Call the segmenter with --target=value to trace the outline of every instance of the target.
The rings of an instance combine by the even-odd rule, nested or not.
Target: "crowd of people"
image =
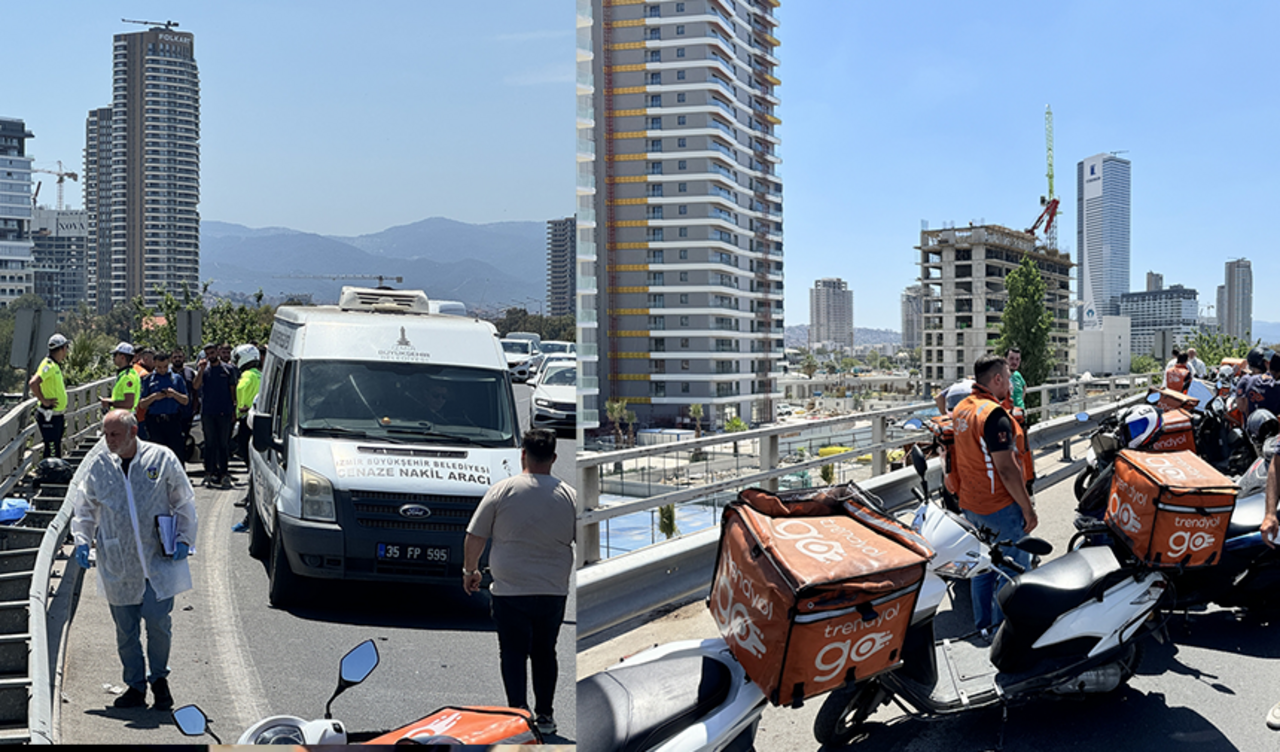
[[[103,412],[118,409],[129,411],[136,417],[139,438],[169,448],[184,465],[196,457],[197,442],[191,437],[196,415],[200,416],[203,438],[200,451],[204,472],[204,486],[231,489],[234,479],[228,467],[233,456],[247,460],[249,432],[246,417],[261,384],[261,363],[265,356],[265,347],[250,342],[233,348],[227,343],[209,343],[199,352],[194,366],[187,364],[187,352],[180,347],[167,352],[120,342],[110,353],[116,373],[110,396],[101,398]],[[63,334],[55,334],[48,340],[48,352],[28,384],[39,405],[35,416],[42,438],[45,458],[62,456],[62,443],[68,399],[62,367],[72,344]]]

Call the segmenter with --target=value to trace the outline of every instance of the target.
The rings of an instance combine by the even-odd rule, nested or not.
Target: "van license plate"
[[[396,544],[378,543],[377,548],[377,559],[382,560],[388,560],[404,562],[439,563],[447,563],[449,559],[450,549],[446,547],[427,547],[409,544]]]

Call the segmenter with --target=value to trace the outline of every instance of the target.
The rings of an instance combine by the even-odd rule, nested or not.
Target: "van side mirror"
[[[274,448],[278,448],[272,433],[272,416],[268,414],[256,413],[252,415],[252,445],[255,451],[264,452]]]

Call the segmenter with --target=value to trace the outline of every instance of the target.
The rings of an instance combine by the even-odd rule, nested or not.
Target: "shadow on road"
[[[1190,708],[1169,706],[1161,693],[1144,694],[1128,686],[1108,695],[1038,699],[1008,708],[1006,720],[1002,721],[1002,708],[996,707],[930,720],[917,719],[905,716],[886,723],[866,723],[863,734],[854,744],[876,749],[903,749],[924,737],[937,741],[948,740],[950,749],[960,752],[999,749],[1185,749],[1237,750],[1236,746],[1204,717]],[[825,751],[842,748],[822,747]]]
[[[101,709],[94,709],[86,710],[84,714],[125,722],[124,724],[127,728],[144,730],[156,729],[162,726],[174,726],[170,711],[166,710],[156,710],[149,707],[121,709],[108,706]]]
[[[315,593],[309,604],[283,609],[290,615],[311,621],[366,626],[380,626],[432,630],[493,632],[494,628],[489,613],[489,597],[486,591],[469,597],[459,587],[340,581],[323,581],[310,585]]]

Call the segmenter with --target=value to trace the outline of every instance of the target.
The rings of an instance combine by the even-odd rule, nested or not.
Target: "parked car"
[[[556,359],[544,369],[535,385],[530,404],[530,426],[537,428],[548,428],[570,430],[576,429],[576,398],[577,366],[576,362],[563,359]]]
[[[532,372],[532,366],[535,356],[535,344],[528,339],[503,339],[500,341],[513,380],[523,383],[528,381]]]

